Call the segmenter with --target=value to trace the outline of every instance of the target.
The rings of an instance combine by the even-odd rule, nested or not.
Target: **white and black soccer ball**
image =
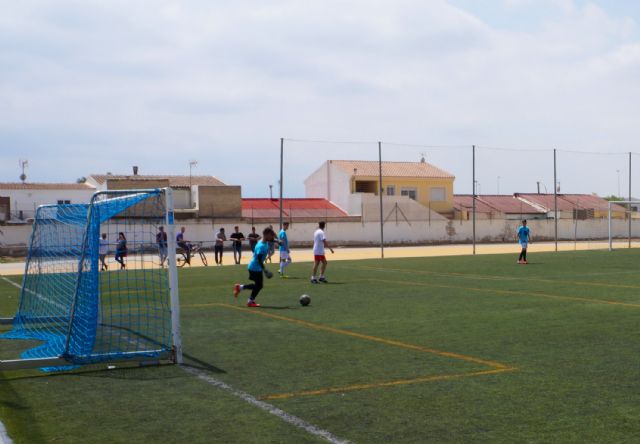
[[[299,301],[302,306],[307,306],[311,303],[311,299],[309,295],[305,294],[304,294],[300,297]]]

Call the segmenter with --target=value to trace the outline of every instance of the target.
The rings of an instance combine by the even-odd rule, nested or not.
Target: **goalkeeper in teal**
[[[274,275],[266,268],[264,263],[267,258],[269,249],[268,243],[274,241],[276,235],[272,228],[266,228],[263,232],[263,237],[257,244],[254,250],[252,259],[248,266],[249,274],[249,278],[254,284],[235,284],[233,292],[236,299],[242,290],[251,290],[251,294],[247,302],[247,307],[261,307],[255,300],[263,287],[263,274],[270,280]]]
[[[279,246],[280,264],[279,273],[281,278],[287,278],[285,271],[286,267],[291,264],[292,260],[290,254],[289,243],[287,233],[289,226],[289,222],[284,222],[283,227],[279,234],[278,239]]]
[[[516,237],[522,249],[517,264],[528,264],[527,257],[527,251],[528,245],[531,241],[530,230],[527,225],[527,221],[523,220],[521,225],[518,229]]]

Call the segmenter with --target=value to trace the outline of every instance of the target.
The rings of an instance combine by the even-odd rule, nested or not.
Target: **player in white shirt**
[[[314,262],[313,271],[311,279],[311,283],[316,284],[320,282],[327,283],[325,275],[327,264],[325,253],[325,249],[329,249],[333,255],[334,252],[328,243],[324,232],[325,222],[319,222],[319,227],[314,234],[314,248],[313,246]],[[320,275],[318,280],[317,276],[318,268],[320,265]]]
[[[104,232],[99,240],[99,251],[100,267],[100,271],[104,271],[108,270],[108,266],[106,262],[106,256],[108,255],[109,249],[106,232],[105,234]]]

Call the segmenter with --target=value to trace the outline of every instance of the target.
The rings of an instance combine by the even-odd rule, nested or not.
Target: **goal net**
[[[609,202],[608,217],[608,236],[609,250],[616,248],[628,248],[640,246],[640,211],[640,201],[613,201]]]
[[[181,361],[178,294],[172,197],[171,189],[108,191],[95,193],[90,204],[43,205],[37,211],[31,236],[19,303],[12,330],[0,337],[4,339],[39,340],[40,344],[23,352],[20,359],[0,362],[0,369],[43,367],[49,370],[90,364],[128,360],[148,361],[165,360]],[[166,234],[166,242],[162,234],[158,237],[161,227]]]

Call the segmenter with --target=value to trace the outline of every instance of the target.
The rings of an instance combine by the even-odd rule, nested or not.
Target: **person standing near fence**
[[[240,264],[242,257],[242,243],[245,239],[244,234],[239,231],[239,227],[235,225],[234,229],[234,233],[229,236],[232,241],[232,245],[234,257],[235,264]]]
[[[164,267],[164,264],[167,259],[168,255],[168,243],[167,234],[165,231],[163,226],[159,226],[158,229],[159,230],[156,236],[156,242],[158,247],[160,262],[161,267]]]
[[[216,265],[221,266],[223,265],[223,260],[224,242],[228,240],[225,233],[225,229],[221,227],[219,231],[216,235],[215,240],[214,252]]]
[[[257,244],[261,237],[256,231],[256,227],[252,227],[252,232],[246,237],[248,238],[250,247],[252,252],[254,251]]]
[[[126,268],[126,264],[124,260],[128,253],[127,242],[124,232],[120,232],[116,246],[115,260],[121,265],[120,269],[122,270]]]
[[[281,278],[287,278],[285,271],[286,268],[292,261],[290,254],[289,242],[288,240],[287,231],[289,227],[289,222],[284,222],[283,227],[278,236],[279,242],[279,246],[280,264],[279,273]]]
[[[521,225],[518,229],[516,236],[516,238],[519,243],[521,247],[521,251],[517,264],[528,264],[527,257],[527,251],[528,245],[531,241],[530,230],[527,224],[527,220],[523,220]]]
[[[108,251],[109,247],[106,233],[102,233],[101,237],[99,240],[99,249],[100,271],[108,271],[108,266],[106,262],[106,256],[108,255]]]

